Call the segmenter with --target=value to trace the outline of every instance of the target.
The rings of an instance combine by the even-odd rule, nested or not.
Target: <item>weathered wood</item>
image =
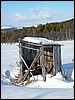
[[[59,56],[58,51],[59,53],[59,48],[60,47],[56,46],[56,51],[54,52],[56,52],[55,56],[56,60],[55,64],[56,62],[56,68],[55,66],[56,70],[56,74],[59,70]]]
[[[61,47],[59,46],[54,46],[53,53],[54,51],[53,59],[54,57],[54,64],[55,74],[60,71],[62,71],[61,66]]]
[[[61,60],[62,62],[61,57],[61,45],[59,48],[59,65],[61,73],[62,73],[62,65],[61,62],[62,64]]]
[[[36,71],[34,73],[37,72],[37,68],[39,68],[39,67],[42,69],[39,71],[42,72],[43,80],[46,81],[46,73],[49,72],[50,74],[55,75],[58,71],[61,71],[61,46],[59,44],[40,44],[40,43],[38,44],[38,43],[31,43],[31,42],[26,42],[26,41],[23,41],[22,45],[21,45],[21,50],[20,51],[21,51],[22,55],[21,55],[22,57],[19,58],[21,59],[21,66],[22,66],[22,68],[20,68],[21,70],[20,70],[22,75],[21,76],[23,82],[27,78],[27,76],[29,76],[31,72],[31,70]],[[23,72],[26,72],[25,74],[22,74]],[[27,69],[27,72],[26,72]],[[22,58],[24,58],[22,59]],[[25,67],[26,66],[26,67]],[[25,70],[25,71],[24,70]],[[37,74],[37,73],[36,74]]]
[[[25,80],[29,73],[31,68],[33,67],[36,61],[37,61],[41,54],[40,52],[37,52],[36,56],[33,61],[30,67],[25,75],[24,80]]]
[[[48,48],[52,46],[60,45],[64,45],[62,44],[43,44],[41,43],[43,42],[39,43],[36,43],[24,41],[22,39],[21,43],[24,43],[37,46],[40,47],[41,47],[41,44],[43,45],[44,48]]]
[[[54,60],[53,64],[54,72],[53,70],[53,75],[56,75],[56,65],[57,67],[56,58],[57,60],[56,55],[56,46],[53,46],[53,62]]]
[[[24,43],[36,46],[40,47],[41,45],[41,43],[35,43],[23,41],[21,42]]]
[[[57,64],[56,69],[56,73],[60,71],[62,72],[61,65],[61,47],[60,46],[56,46],[57,50],[56,49],[57,59]]]
[[[38,58],[39,58],[41,54],[42,53],[38,52],[32,63],[30,67],[27,71],[23,76],[20,81],[21,83],[22,79],[24,81],[27,77],[30,72],[30,70],[34,65]]]
[[[29,68],[22,56],[20,55],[21,58],[27,68],[28,70]],[[30,71],[30,73],[33,78],[33,75]]]
[[[41,59],[42,63],[41,61],[42,67],[42,72],[43,80],[46,81],[46,75],[45,62],[44,53],[44,49],[42,45],[41,48],[41,53],[42,51]]]
[[[47,51],[43,51],[45,52],[44,55],[50,57],[54,56],[53,55],[53,53],[49,52],[49,54],[47,54]]]
[[[60,69],[59,62],[59,46],[57,46],[57,71],[58,73]]]
[[[21,56],[20,58],[20,77],[21,79],[23,75],[22,68],[23,68]],[[19,56],[22,55],[20,56],[24,55],[22,53],[22,43],[19,42],[19,54],[20,52]]]
[[[38,49],[30,48],[32,47],[22,46],[24,48],[33,50],[37,50]]]

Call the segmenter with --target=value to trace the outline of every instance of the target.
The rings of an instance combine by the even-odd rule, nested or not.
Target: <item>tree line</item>
[[[28,36],[29,37],[33,36],[34,37],[40,37],[47,38],[53,40],[61,40],[59,41],[64,40],[74,40],[74,19],[70,19],[72,20],[69,20],[61,22],[49,23],[44,24],[46,25],[40,24],[36,27],[33,26],[29,27],[23,27],[22,29],[18,29],[11,31],[5,32],[7,33],[1,32],[1,43],[10,43],[8,42],[13,43],[18,42],[18,39],[23,39],[23,38]]]

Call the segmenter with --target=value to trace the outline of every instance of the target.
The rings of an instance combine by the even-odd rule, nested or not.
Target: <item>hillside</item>
[[[18,42],[19,37],[21,39],[22,39],[27,36],[30,37],[28,36],[42,37],[47,38],[53,40],[74,40],[74,19],[69,19],[71,20],[67,20],[62,22],[48,23],[47,23],[44,25],[40,24],[36,27],[33,26],[29,27],[23,27],[23,28],[10,31],[10,30],[6,32],[2,32],[1,30],[2,35],[1,33],[1,43],[8,42],[12,42],[10,43],[14,42]]]

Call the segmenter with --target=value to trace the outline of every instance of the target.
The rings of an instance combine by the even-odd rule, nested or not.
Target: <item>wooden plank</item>
[[[61,71],[61,48],[62,47],[58,46],[58,52],[57,50],[58,58],[58,71]]]
[[[61,45],[59,48],[59,65],[61,73],[62,73],[62,65],[61,62],[62,64],[61,60],[62,62],[61,57]]]
[[[59,70],[59,46],[56,46],[56,74]]]
[[[24,80],[25,80],[29,73],[31,68],[32,68],[39,57],[40,57],[41,53],[39,52],[37,52],[36,56],[33,61],[30,67],[25,75]]]
[[[57,69],[58,73],[60,71],[59,62],[59,58],[60,60],[59,55],[59,46],[57,46]]]
[[[49,52],[49,54],[46,53],[46,50],[44,54],[46,56],[52,57],[53,55],[53,53]]]
[[[57,46],[56,48],[57,48],[56,52],[57,56],[57,64],[56,69],[56,73],[62,70],[61,67],[61,46]]]
[[[23,75],[22,68],[22,61],[21,56],[20,59],[20,77],[21,79]],[[21,55],[22,57],[22,43],[19,42],[19,56]]]
[[[29,68],[22,56],[20,55],[21,58],[27,68],[28,70]],[[30,73],[33,78],[33,75],[30,71]]]
[[[58,59],[57,50],[57,46],[55,46],[55,73],[59,72],[58,71]]]
[[[46,81],[46,73],[45,64],[44,53],[44,49],[42,45],[41,48],[40,48],[42,53],[41,58],[42,71],[43,80]]]
[[[53,70],[53,75],[56,75],[56,46],[53,46],[53,62],[54,60],[53,64],[54,70],[53,68],[54,72]]]
[[[64,44],[42,44],[44,48],[49,48],[53,46],[59,46]]]
[[[24,43],[36,46],[39,46],[40,47],[42,43],[34,43],[25,41],[21,41]]]
[[[38,58],[40,57],[41,53],[39,52],[38,51],[30,67],[27,71],[23,76],[19,82],[24,81],[27,77],[30,72],[30,70],[34,65]]]
[[[41,43],[45,49],[46,48],[48,47],[49,49],[49,46],[53,46],[60,45],[64,45],[62,44],[42,44],[42,42],[40,43],[36,43],[24,41],[22,40],[21,42],[28,44],[29,44],[41,47]]]
[[[55,46],[53,47],[54,49],[53,48],[54,55],[53,56],[54,62],[55,74],[59,71],[62,71],[61,64],[61,46]]]
[[[22,46],[24,48],[33,50],[37,50],[38,49],[30,48],[32,47]]]

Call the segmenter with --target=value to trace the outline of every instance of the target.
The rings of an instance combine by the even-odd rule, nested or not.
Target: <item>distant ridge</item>
[[[70,20],[63,21],[61,22],[49,23],[43,24],[45,25],[41,24],[37,25],[37,27],[33,26],[27,27],[24,26],[22,27],[18,25],[17,27],[9,26],[2,26],[1,29],[2,27],[1,32],[1,41],[2,43],[7,42],[18,42],[19,37],[21,39],[23,39],[25,37],[32,37],[30,36],[35,37],[42,37],[47,38],[51,40],[59,40],[57,41],[62,40],[74,40],[74,19],[70,19]]]
[[[11,28],[18,29],[22,29],[24,27],[25,28],[32,27],[30,26],[26,27],[27,26],[15,26],[7,25],[3,25],[2,27],[1,25],[1,30],[4,29],[13,29]],[[70,22],[74,21],[74,18],[68,20],[57,22],[59,21],[54,22],[50,22],[53,23],[61,23],[66,22]],[[39,24],[37,25],[32,25],[32,26],[37,27]],[[44,23],[44,25],[45,25],[45,24]]]

